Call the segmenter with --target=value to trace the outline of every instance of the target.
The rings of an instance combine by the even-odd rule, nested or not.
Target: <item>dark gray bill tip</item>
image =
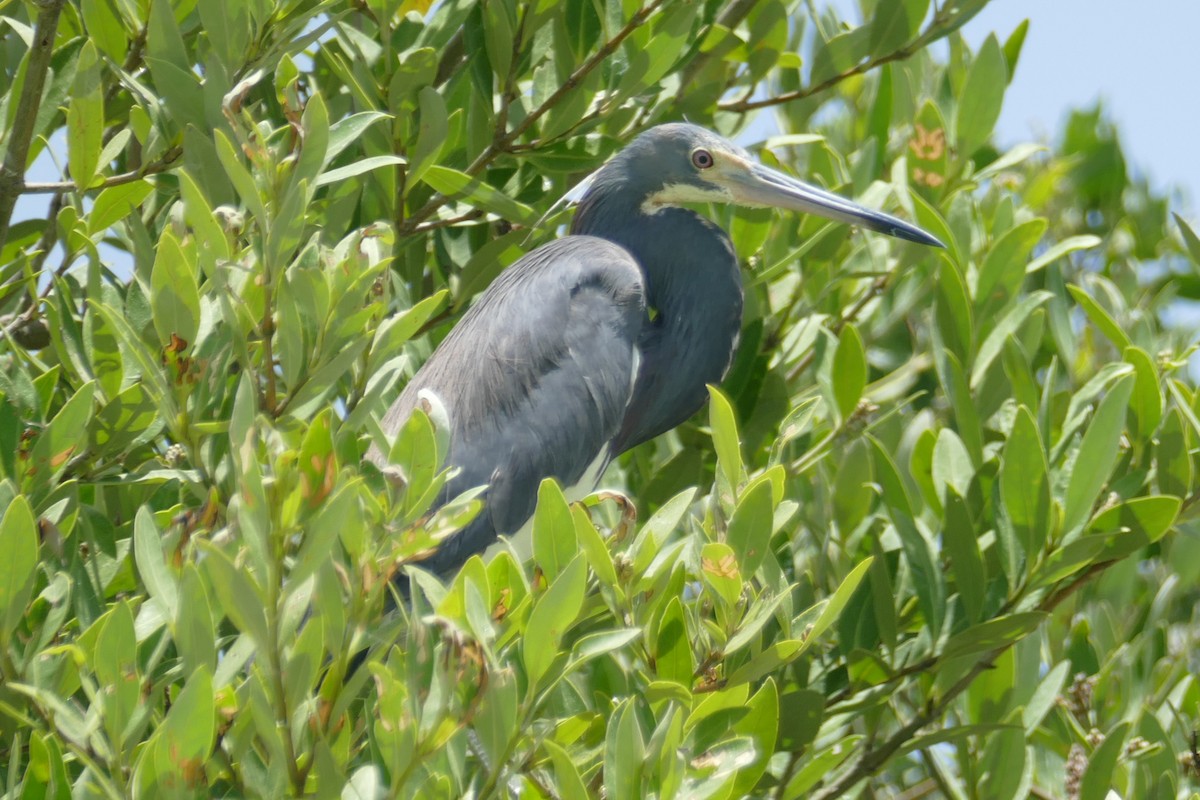
[[[894,226],[889,230],[881,231],[893,237],[912,242],[924,245],[945,249],[946,245],[936,237],[922,229],[907,225]]]

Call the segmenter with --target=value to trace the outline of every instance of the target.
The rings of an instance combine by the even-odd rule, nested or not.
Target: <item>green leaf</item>
[[[675,682],[690,689],[693,682],[694,660],[682,606],[678,597],[672,597],[660,621],[655,644],[655,671],[660,680]]]
[[[1033,736],[1035,731],[1040,727],[1046,715],[1053,709],[1070,673],[1071,664],[1068,660],[1063,660],[1050,670],[1040,682],[1033,695],[1022,710],[1022,722],[1027,736]]]
[[[968,616],[973,621],[979,621],[983,615],[987,583],[985,567],[980,551],[976,532],[966,503],[956,491],[951,489],[946,492],[944,504],[943,542],[950,558],[950,565],[958,591]]]
[[[502,86],[507,84],[514,51],[514,24],[510,14],[510,4],[501,0],[493,0],[482,4],[484,37],[485,47],[489,63]]]
[[[114,4],[114,0],[82,0],[80,10],[90,41],[95,43],[112,61],[119,64],[124,62],[128,46],[128,41],[120,15]]]
[[[530,615],[522,642],[522,657],[531,686],[537,686],[546,674],[557,655],[559,646],[566,631],[576,620],[582,608],[587,576],[586,563],[582,557],[576,556],[562,571],[535,605]]]
[[[711,431],[719,467],[731,490],[735,492],[740,483],[743,472],[741,452],[737,424],[732,404],[716,386],[708,385],[710,399],[709,418]]]
[[[1000,113],[1008,78],[1004,54],[996,37],[993,33],[985,40],[969,70],[958,100],[955,116],[958,149],[965,157],[969,157],[989,139]]]
[[[942,652],[942,659],[950,659],[992,651],[1007,647],[1019,641],[1034,631],[1050,615],[1040,612],[1024,612],[995,618],[969,628],[949,639]]]
[[[587,800],[590,796],[570,755],[559,745],[549,738],[544,738],[541,745],[551,757],[558,793],[555,795],[563,800]]]
[[[10,503],[0,522],[0,551],[5,555],[0,560],[0,616],[0,646],[7,650],[12,633],[23,619],[37,578],[38,548],[38,534],[37,525],[30,505],[24,496],[18,494]]]
[[[742,575],[748,577],[754,575],[768,553],[773,527],[774,506],[771,483],[764,476],[757,479],[748,486],[741,496],[729,524],[726,537],[735,554]]]
[[[256,587],[253,577],[241,566],[236,564],[221,550],[207,541],[201,539],[197,544],[207,553],[201,567],[207,574],[214,590],[221,614],[228,617],[238,630],[248,635],[260,649],[270,646],[263,594]]]
[[[67,109],[67,133],[68,161],[72,179],[78,189],[83,190],[90,186],[100,167],[99,161],[105,124],[104,96],[100,72],[99,57],[92,42],[88,41],[84,45],[79,57],[70,99]]]
[[[1134,375],[1125,375],[1115,382],[1101,401],[1083,437],[1068,484],[1065,500],[1064,530],[1070,532],[1082,526],[1091,515],[1092,507],[1109,478],[1117,458],[1126,412],[1135,381]]]
[[[1178,213],[1173,213],[1173,217],[1176,223],[1179,228],[1185,244],[1186,249],[1191,259],[1196,266],[1200,267],[1200,238],[1189,224]]]
[[[570,507],[573,519],[576,542],[602,586],[614,587],[619,583],[612,557],[604,540],[584,508],[577,504]]]
[[[1131,400],[1132,433],[1137,440],[1147,441],[1157,428],[1162,419],[1164,407],[1164,400],[1159,384],[1158,370],[1151,356],[1142,349],[1135,347],[1128,347],[1123,354],[1123,360],[1135,367],[1135,385]]]
[[[886,55],[906,44],[918,32],[928,10],[929,0],[898,0],[877,4],[870,28],[869,48],[871,53],[877,56]]]
[[[839,618],[873,563],[873,557],[868,557],[851,570],[822,608],[817,618],[805,632],[805,637],[799,653],[806,651],[827,630],[836,622]]]
[[[732,606],[741,595],[742,587],[741,573],[738,568],[738,561],[733,549],[724,543],[711,542],[704,544],[701,553],[701,569],[704,580],[728,606]]]
[[[341,153],[360,138],[365,131],[376,122],[387,119],[391,119],[391,115],[378,111],[363,111],[340,119],[331,126],[325,156],[325,165],[329,164]]]
[[[395,155],[382,155],[364,158],[348,165],[330,170],[321,174],[315,181],[314,188],[341,182],[385,166],[402,165],[408,162],[403,158]]]
[[[1112,560],[1121,558],[1159,540],[1173,525],[1182,507],[1183,498],[1168,496],[1146,496],[1132,499],[1114,506],[1098,514],[1089,525],[1089,531],[1109,532],[1104,545],[1096,558],[1105,560]]]
[[[537,504],[533,520],[532,539],[534,559],[549,582],[553,582],[577,554],[576,531],[571,509],[562,490],[553,478],[544,478],[539,487]]]
[[[847,324],[842,332],[833,359],[832,387],[841,419],[846,420],[852,416],[857,407],[867,380],[867,363],[862,341],[854,326]]]
[[[1154,451],[1155,472],[1159,489],[1164,494],[1179,496],[1186,496],[1192,491],[1193,471],[1188,432],[1182,415],[1177,407],[1172,407],[1167,414],[1158,436]]]
[[[37,438],[30,454],[30,463],[40,486],[49,488],[63,474],[72,458],[85,453],[87,448],[87,428],[92,416],[96,382],[90,381],[82,386],[63,406]]]
[[[127,601],[119,604],[108,614],[97,638],[93,662],[97,680],[105,687],[103,703],[105,729],[117,750],[124,750],[124,733],[141,700],[142,687],[137,662],[137,644],[133,614]]]
[[[237,151],[226,135],[220,130],[214,130],[213,135],[216,142],[217,155],[244,206],[252,213],[258,224],[260,231],[265,232],[270,230],[270,219],[254,179],[251,174],[242,163]]]
[[[789,798],[798,798],[807,797],[810,790],[820,781],[826,778],[844,762],[859,752],[857,745],[865,736],[858,734],[854,734],[842,738],[815,751],[803,760],[803,764],[788,784],[784,797]]]
[[[882,498],[889,511],[889,516],[901,541],[902,549],[913,575],[917,590],[919,604],[927,625],[935,632],[940,631],[944,611],[944,586],[942,573],[935,563],[931,543],[916,523],[908,496],[891,456],[878,441],[872,437],[871,441],[875,451],[875,473],[880,486]]]
[[[439,92],[432,87],[427,86],[420,89],[419,98],[420,120],[415,144],[408,153],[409,157],[407,180],[414,183],[421,179],[426,169],[437,160],[446,141],[448,130],[448,124],[446,103]],[[500,4],[488,3],[488,9]]]
[[[1047,266],[1073,252],[1096,247],[1102,244],[1103,240],[1096,236],[1088,234],[1069,237],[1050,247],[1043,253],[1029,262],[1026,266],[1026,273],[1030,274],[1040,271]]]
[[[505,195],[491,186],[460,171],[440,165],[431,165],[423,176],[423,180],[437,191],[448,197],[459,197],[481,208],[502,218],[528,225],[536,225],[541,215],[536,210]]]
[[[153,186],[145,179],[110,187],[101,191],[97,196],[91,212],[87,217],[87,232],[93,235],[106,230],[131,214],[153,192]]]
[[[1008,337],[1017,335],[1018,330],[1035,310],[1053,297],[1052,293],[1045,291],[1036,291],[1026,296],[1006,312],[980,346],[972,369],[970,383],[971,388],[978,389],[988,369],[994,360],[1000,353]]]
[[[1049,473],[1041,438],[1031,412],[1022,405],[1017,410],[1010,435],[1005,445],[1000,477],[1001,494],[1008,517],[1022,546],[1031,559],[1045,547],[1051,516],[1051,501]]]
[[[1113,784],[1113,775],[1125,746],[1125,740],[1131,726],[1130,722],[1122,722],[1107,733],[1103,741],[1090,755],[1080,783],[1078,796],[1079,800],[1105,800]]]
[[[194,266],[189,260],[169,227],[165,227],[159,241],[151,276],[151,304],[155,328],[164,347],[174,346],[173,335],[184,341],[186,350],[194,346],[200,318],[200,298]]]
[[[216,623],[211,612],[211,607],[199,569],[194,563],[186,563],[184,567],[179,589],[180,600],[176,617],[174,621],[173,636],[183,662],[185,674],[189,674],[202,667],[211,671],[216,669],[218,658],[217,646],[215,638]]]
[[[1131,340],[1118,323],[1083,289],[1074,285],[1068,285],[1067,289],[1091,321],[1100,331],[1118,350],[1123,351],[1132,346]]]
[[[999,311],[1019,291],[1027,272],[1026,259],[1045,233],[1048,222],[1042,218],[1035,218],[1015,226],[1004,233],[988,251],[979,272],[975,295],[976,305],[980,319],[988,319],[988,310]]]
[[[206,783],[204,767],[211,753],[216,731],[216,711],[214,699],[212,674],[207,667],[201,667],[192,674],[172,704],[157,733],[157,745],[155,753],[155,767],[164,784],[198,788]]]
[[[139,575],[150,596],[160,605],[163,615],[169,619],[174,619],[178,613],[178,587],[176,579],[167,569],[161,540],[162,534],[157,526],[152,512],[148,506],[143,505],[138,509],[134,526],[134,555]]]

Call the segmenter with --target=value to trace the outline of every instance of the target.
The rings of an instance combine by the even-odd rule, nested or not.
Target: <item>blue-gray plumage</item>
[[[595,174],[581,201],[569,236],[536,249],[507,268],[483,294],[419,370],[383,419],[383,430],[394,436],[417,405],[421,391],[432,393],[444,405],[450,424],[447,465],[459,468],[438,502],[486,483],[485,508],[472,523],[446,541],[423,566],[444,575],[493,543],[499,534],[514,534],[531,517],[541,479],[554,476],[562,485],[576,485],[589,469],[682,423],[705,404],[707,383],[719,383],[730,365],[740,329],[743,299],[739,266],[729,236],[715,224],[679,204],[712,201],[778,207],[815,213],[923,244],[941,246],[933,236],[894,217],[873,211],[757,164],[742,148],[696,125],[674,123],[645,131]],[[383,453],[373,447],[367,458],[385,466]]]

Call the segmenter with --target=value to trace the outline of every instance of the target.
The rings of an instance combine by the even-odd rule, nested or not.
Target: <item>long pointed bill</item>
[[[867,208],[842,197],[798,180],[760,164],[749,163],[746,170],[730,171],[726,176],[735,202],[743,205],[773,207],[815,214],[822,217],[862,227],[894,237],[929,246],[944,247],[943,243],[928,232],[888,214]]]

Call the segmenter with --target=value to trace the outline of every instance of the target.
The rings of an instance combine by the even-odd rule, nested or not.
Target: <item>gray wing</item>
[[[574,484],[619,431],[632,391],[638,337],[645,320],[644,281],[640,270],[630,253],[606,240],[588,236],[569,236],[538,248],[507,268],[470,309],[404,389],[383,420],[383,428],[393,436],[410,416],[422,389],[434,393],[447,410],[452,434],[447,465],[460,468],[439,499],[441,504],[467,489],[486,484],[485,508],[468,527],[443,543],[436,554],[422,565],[445,574],[491,544],[499,534],[513,534],[532,516],[541,479],[552,476],[565,486]],[[383,466],[385,456],[373,447],[368,458]]]

